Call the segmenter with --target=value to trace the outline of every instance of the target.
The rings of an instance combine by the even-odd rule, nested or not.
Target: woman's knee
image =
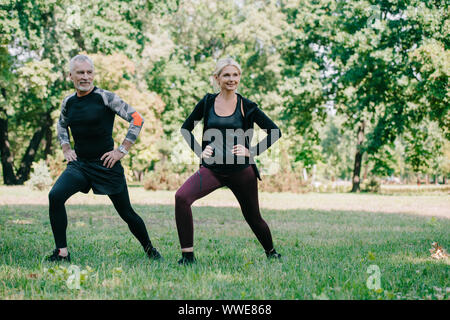
[[[267,225],[266,221],[263,219],[259,211],[254,211],[252,212],[244,212],[244,217],[248,224],[252,226],[259,227],[266,227]]]
[[[175,197],[175,201],[176,205],[185,205],[190,206],[192,203],[192,201],[188,195],[180,189],[176,192]]]

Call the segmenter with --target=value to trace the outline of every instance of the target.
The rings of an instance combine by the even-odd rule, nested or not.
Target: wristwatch
[[[124,146],[122,145],[121,144],[118,148],[119,151],[126,155],[127,153],[128,155],[128,152]]]

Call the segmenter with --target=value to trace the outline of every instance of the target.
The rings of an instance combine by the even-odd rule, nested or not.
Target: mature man
[[[161,256],[151,243],[144,222],[131,207],[123,168],[119,160],[124,157],[138,137],[144,121],[141,115],[130,106],[113,93],[94,86],[94,65],[90,58],[84,55],[77,55],[70,60],[70,77],[74,84],[76,92],[65,98],[62,103],[61,112],[57,127],[58,138],[61,144],[65,158],[68,162],[66,170],[62,173],[49,193],[49,214],[56,247],[52,255],[47,257],[47,261],[70,261],[70,253],[68,252],[66,239],[67,219],[65,204],[68,198],[79,191],[86,193],[92,188],[94,193],[108,195],[120,216],[128,225],[130,230],[143,247],[149,258],[160,260]],[[116,114],[131,123],[123,143],[115,150],[112,137],[112,132],[114,120]],[[69,128],[74,141],[74,150],[70,147]]]

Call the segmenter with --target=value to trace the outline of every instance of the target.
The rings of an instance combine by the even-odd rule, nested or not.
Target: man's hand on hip
[[[99,159],[104,161],[103,164],[105,166],[108,168],[112,168],[115,164],[118,161],[122,158],[123,158],[125,154],[121,152],[117,149],[114,149],[114,150],[104,153],[106,154],[101,155],[103,156]]]
[[[69,161],[67,162],[75,161],[77,160],[77,156],[74,150],[71,149],[69,144],[65,144],[61,147],[63,147],[63,152],[65,160]]]

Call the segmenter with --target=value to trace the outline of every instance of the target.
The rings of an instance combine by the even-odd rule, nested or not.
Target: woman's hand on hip
[[[207,145],[203,151],[201,155],[201,158],[208,158],[212,156],[213,152],[213,148],[209,145]]]
[[[101,155],[103,156],[99,159],[104,161],[103,164],[105,166],[108,168],[112,168],[118,160],[119,161],[125,154],[121,152],[117,149],[114,149],[114,150],[104,153],[106,154]]]
[[[250,153],[248,149],[245,146],[238,144],[234,146],[231,152],[236,155],[239,156],[243,156],[250,157]]]

